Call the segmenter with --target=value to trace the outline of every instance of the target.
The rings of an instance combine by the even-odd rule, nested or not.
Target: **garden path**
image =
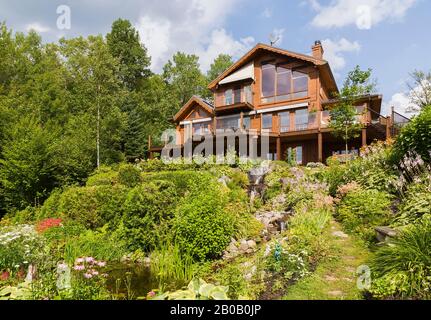
[[[344,233],[340,224],[332,219],[330,229],[326,231],[330,237],[330,247],[328,257],[319,263],[315,271],[309,276],[305,277],[289,288],[283,299],[290,300],[324,300],[345,299],[352,300],[363,299],[361,292],[357,287],[357,276],[356,271],[359,266],[365,263],[370,253],[363,243],[355,237]]]

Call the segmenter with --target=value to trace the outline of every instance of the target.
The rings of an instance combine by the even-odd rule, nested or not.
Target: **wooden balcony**
[[[248,102],[240,102],[235,104],[218,106],[215,109],[215,114],[217,115],[230,114],[228,113],[238,112],[249,111],[247,112],[254,110],[254,108],[252,104]]]

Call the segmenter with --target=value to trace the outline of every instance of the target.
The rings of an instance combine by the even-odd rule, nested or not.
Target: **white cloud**
[[[352,42],[344,38],[337,41],[335,41],[328,39],[323,40],[322,43],[324,50],[324,57],[329,63],[333,71],[338,71],[344,68],[346,64],[346,61],[343,55],[343,53],[355,52],[359,52],[361,48],[360,44],[356,41]]]
[[[390,111],[393,106],[396,111],[402,114],[408,116],[406,117],[411,117],[419,112],[420,108],[412,102],[412,97],[416,97],[420,95],[424,95],[424,87],[431,86],[430,82],[425,82],[422,86],[418,85],[411,90],[406,92],[401,92],[397,93],[392,96],[390,101],[384,104],[384,108],[388,114]]]
[[[175,52],[180,51],[191,54],[196,54],[200,56],[201,67],[203,71],[207,70],[215,57],[220,53],[229,54],[237,58],[249,49],[254,41],[250,36],[243,39],[236,39],[224,29],[224,21],[240,0],[220,0],[216,1],[210,0],[178,0],[174,2],[164,3],[161,9],[156,2],[151,6],[146,8],[145,12],[136,24],[142,40],[152,57],[152,70],[156,72],[160,71],[164,64]]]
[[[31,30],[36,31],[38,33],[45,33],[50,31],[52,30],[48,27],[41,24],[37,22],[33,23],[26,25],[26,30],[27,32]]]
[[[403,18],[408,10],[414,5],[417,0],[333,0],[328,6],[321,6],[317,0],[308,0],[314,10],[318,11],[312,22],[313,26],[325,28],[338,27],[342,27],[355,24],[358,29],[370,29],[375,25],[385,20],[399,20]]]
[[[171,28],[171,23],[167,20],[152,20],[149,16],[145,16],[140,18],[137,28],[141,38],[141,40],[145,45],[148,51],[152,58],[151,68],[156,69],[162,64],[167,61],[164,61],[165,55],[169,52],[169,48]]]
[[[271,18],[273,14],[271,9],[267,8],[266,7],[262,13],[262,17],[267,18],[267,19]]]
[[[201,48],[204,50],[195,52],[200,56],[201,68],[207,71],[214,60],[219,54],[224,53],[228,54],[234,57],[239,57],[246,53],[250,48],[255,41],[253,37],[249,37],[243,38],[238,41],[228,34],[225,29],[215,29],[211,34],[211,38],[210,42],[206,48]]]
[[[407,111],[409,110],[410,104],[411,106],[410,100],[407,94],[400,92],[402,93],[397,93],[392,96],[390,101],[386,103],[383,104],[382,110],[382,114],[387,115],[391,113],[391,108],[394,107],[395,111],[404,115],[412,116]]]

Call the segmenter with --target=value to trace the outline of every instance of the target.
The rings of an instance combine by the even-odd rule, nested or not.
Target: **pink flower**
[[[90,270],[91,274],[95,276],[99,275],[99,272],[95,270],[91,269],[93,270]]]
[[[74,265],[74,270],[81,271],[85,269],[85,266],[81,265],[76,265],[75,267]]]
[[[100,267],[105,267],[106,266],[106,262],[102,261],[101,261],[96,264]]]
[[[84,276],[86,279],[89,279],[93,277],[93,275],[89,273],[85,273]]]
[[[85,260],[87,263],[94,263],[95,261],[96,260],[92,257],[86,257]]]
[[[78,258],[75,260],[75,264],[80,264],[84,262],[84,258]]]

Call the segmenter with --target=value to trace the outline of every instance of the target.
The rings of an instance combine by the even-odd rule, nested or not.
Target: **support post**
[[[391,116],[388,116],[386,119],[386,138],[387,140],[391,138],[391,120],[392,122]]]
[[[214,135],[216,135],[217,131],[216,132],[217,128],[217,119],[215,115],[214,114],[213,123],[213,130],[212,130]]]
[[[243,129],[243,126],[244,114],[242,111],[240,114],[240,133]]]
[[[280,161],[282,160],[281,149],[281,139],[282,138],[278,137],[276,139],[276,148],[277,156],[277,160]]]
[[[366,147],[367,145],[367,128],[365,127],[363,128],[362,129],[362,147]]]
[[[150,160],[153,159],[153,153],[150,151],[152,147],[152,143],[151,136],[149,136],[148,139],[148,146],[149,158]]]
[[[318,162],[323,163],[323,135],[320,131],[318,134]]]

